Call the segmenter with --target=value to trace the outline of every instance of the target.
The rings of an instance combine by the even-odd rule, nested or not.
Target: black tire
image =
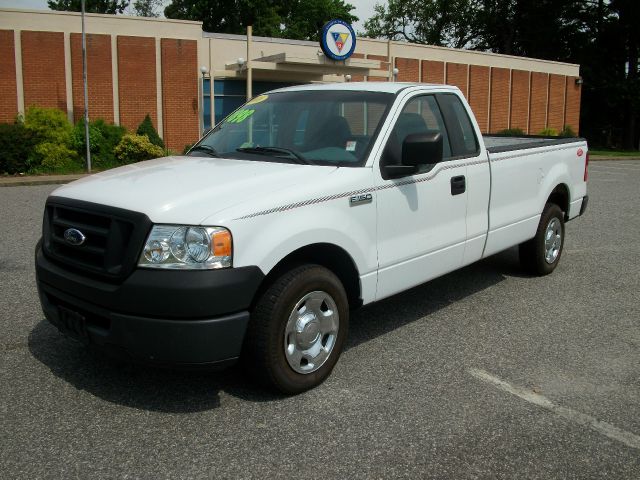
[[[542,213],[535,237],[519,245],[519,256],[522,267],[529,273],[540,276],[547,275],[553,272],[560,260],[564,244],[565,234],[564,214],[558,205],[551,203],[547,203]],[[554,219],[559,223],[557,228],[560,233],[560,246],[556,257],[552,262],[548,262],[546,258],[545,237],[547,228]]]
[[[329,376],[341,353],[348,332],[349,310],[347,295],[341,282],[330,270],[318,265],[307,264],[294,268],[275,279],[261,296],[253,309],[244,344],[242,359],[245,369],[260,382],[270,388],[286,394],[297,394],[319,385]],[[328,357],[318,369],[310,373],[299,373],[293,370],[287,360],[284,347],[285,331],[289,317],[297,303],[306,295],[316,291],[322,291],[330,295],[337,308],[339,323],[338,330],[333,347]]]

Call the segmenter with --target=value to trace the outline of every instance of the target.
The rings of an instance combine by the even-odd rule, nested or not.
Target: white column
[[[110,35],[111,43],[111,54],[112,84],[113,106],[113,123],[116,125],[120,125],[119,98],[119,88],[118,65],[118,58],[117,35]]]
[[[64,32],[64,45],[65,67],[65,83],[66,95],[67,115],[70,122],[74,124],[73,105],[73,91],[72,84],[73,80],[72,75],[71,47],[70,36],[70,32]]]
[[[491,124],[491,120],[492,98],[492,79],[493,67],[489,67],[488,91],[488,98],[487,121],[487,132],[485,133],[490,133],[492,125]]]
[[[24,85],[23,82],[22,57],[21,36],[21,30],[14,30],[14,53],[15,61],[16,83],[17,107],[19,115],[24,116],[25,112]]]
[[[247,37],[246,48],[247,48],[246,55],[246,66],[247,72],[246,79],[247,77],[246,95],[246,99],[249,100],[252,98],[252,61],[251,57],[252,35],[252,27],[250,24],[247,28]]]
[[[163,118],[162,85],[162,75],[161,52],[161,43],[160,38],[156,37],[155,42],[156,68],[156,80],[157,102],[157,130],[160,137],[164,139],[163,128]]]
[[[531,104],[531,100],[532,78],[532,73],[530,70],[528,73],[528,92],[527,97],[528,101],[527,102],[527,121],[526,132],[525,132],[528,136],[530,133],[530,124]]]
[[[209,63],[210,85],[210,107],[211,125],[212,129],[215,124],[215,112],[214,89],[214,69],[213,56],[212,41],[213,40],[209,39]]]

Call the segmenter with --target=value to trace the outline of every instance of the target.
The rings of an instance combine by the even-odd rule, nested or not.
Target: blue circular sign
[[[339,19],[335,19],[326,23],[323,28],[321,34],[320,43],[322,50],[326,56],[332,59],[340,61],[348,59],[354,52],[356,44],[356,39],[355,32],[351,25],[344,21]]]

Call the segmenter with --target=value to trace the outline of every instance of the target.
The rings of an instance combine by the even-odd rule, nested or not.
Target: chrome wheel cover
[[[319,369],[329,357],[336,343],[339,327],[339,316],[336,304],[332,297],[324,291],[314,291],[305,295],[297,302],[290,315],[285,328],[284,337],[284,351],[287,362],[294,371],[301,374],[309,374]]]
[[[554,217],[548,223],[545,234],[545,261],[549,264],[553,264],[557,259],[559,255],[562,244],[562,225],[560,220]]]

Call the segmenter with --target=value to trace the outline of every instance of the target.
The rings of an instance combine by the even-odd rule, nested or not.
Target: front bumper
[[[219,270],[199,271],[157,271],[149,269],[136,269],[123,283],[114,284],[95,279],[70,271],[48,259],[44,254],[39,242],[36,248],[36,278],[42,308],[47,319],[65,333],[85,343],[117,356],[149,363],[171,366],[220,366],[232,363],[239,357],[249,317],[248,311],[254,296],[264,276],[258,266]]]

